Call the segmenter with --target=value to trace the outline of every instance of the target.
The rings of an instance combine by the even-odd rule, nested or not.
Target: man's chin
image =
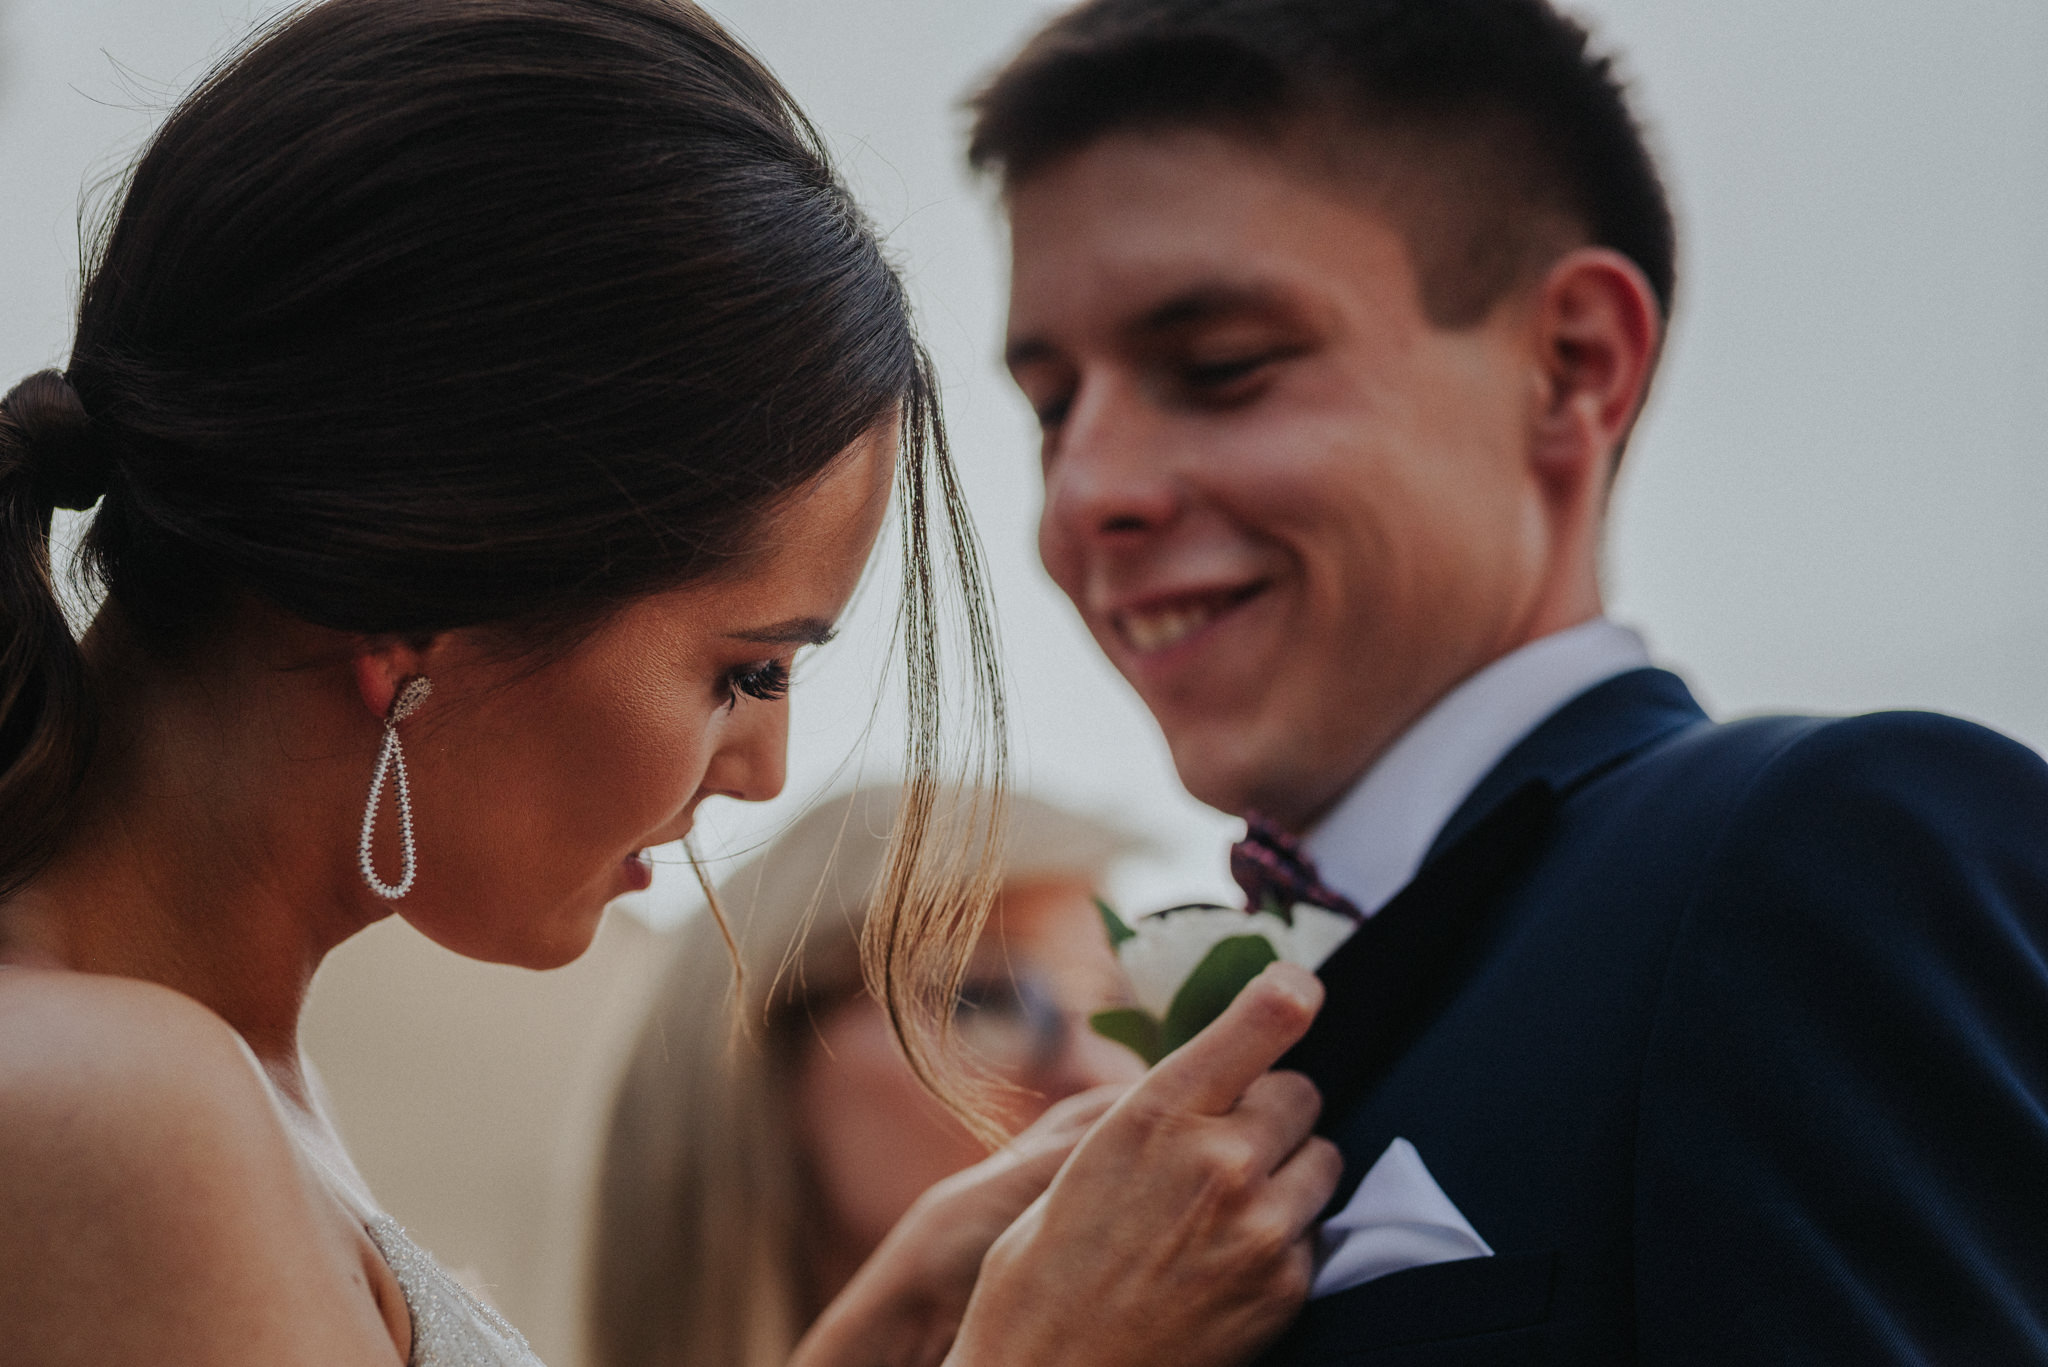
[[[1241,817],[1252,811],[1281,820],[1271,809],[1271,798],[1288,790],[1285,775],[1275,772],[1270,757],[1243,753],[1240,745],[1217,746],[1209,736],[1200,741],[1178,742],[1169,734],[1169,745],[1180,781],[1192,797],[1226,814]]]
[[[1205,804],[1234,817],[1254,813],[1296,834],[1307,829],[1341,797],[1349,781],[1326,762],[1320,764],[1281,741],[1259,746],[1256,730],[1205,729],[1201,734],[1191,730],[1166,735],[1179,779],[1190,794]]]

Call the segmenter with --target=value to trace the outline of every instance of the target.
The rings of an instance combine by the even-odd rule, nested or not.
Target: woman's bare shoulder
[[[189,1051],[192,1065],[222,1067],[231,1062],[254,1083],[253,1061],[233,1029],[219,1016],[188,996],[157,984],[103,974],[15,966],[0,974],[0,1085],[73,1079],[81,1067],[96,1075],[131,1064],[161,1063],[163,1051]]]
[[[10,1230],[29,1234],[0,1241],[0,1320],[29,1360],[123,1362],[389,1362],[396,1357],[347,1236],[298,1156],[252,1055],[230,1026],[198,1003],[162,987],[128,980],[57,971],[12,969],[0,974],[0,1209]]]
[[[78,1144],[106,1140],[114,1152],[143,1145],[145,1137],[159,1141],[201,1133],[242,1162],[269,1155],[290,1159],[290,1145],[255,1058],[232,1027],[197,1001],[159,985],[119,977],[57,970],[11,969],[0,975],[0,1117],[0,1150],[35,1149],[59,1136],[40,1121],[60,1127],[65,1141],[52,1156],[78,1157]],[[163,1155],[165,1160],[205,1161],[180,1150]]]

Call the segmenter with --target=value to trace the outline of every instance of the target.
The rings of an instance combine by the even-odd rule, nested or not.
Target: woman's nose
[[[1128,1049],[1096,1034],[1084,1016],[1070,1022],[1060,1049],[1037,1080],[1034,1089],[1043,1093],[1049,1103],[1107,1084],[1133,1082],[1143,1076],[1146,1066]]]
[[[742,699],[725,728],[704,780],[705,790],[749,802],[769,801],[780,794],[786,783],[789,707],[786,701],[772,703],[754,699]]]

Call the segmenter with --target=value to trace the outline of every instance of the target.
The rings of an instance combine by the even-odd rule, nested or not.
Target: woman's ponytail
[[[96,451],[91,424],[64,374],[51,369],[28,377],[0,400],[0,899],[16,893],[53,855],[85,774],[95,729],[82,654],[69,629],[55,589],[50,540],[52,513],[56,507],[89,508],[104,489],[106,466]]]

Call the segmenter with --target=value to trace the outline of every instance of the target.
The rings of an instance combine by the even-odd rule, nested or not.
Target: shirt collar
[[[1468,795],[1515,745],[1570,699],[1615,676],[1651,663],[1643,638],[1630,629],[1601,617],[1536,640],[1493,662],[1449,692],[1395,741],[1302,842],[1324,882],[1370,916],[1413,878],[1439,832]]]

